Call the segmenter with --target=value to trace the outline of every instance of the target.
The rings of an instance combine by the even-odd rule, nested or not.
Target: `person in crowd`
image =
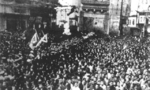
[[[131,38],[128,40],[124,40],[112,39],[108,41],[102,38],[92,38],[85,40],[81,38],[76,37],[70,38],[72,39],[67,39],[61,42],[53,43],[54,37],[53,35],[49,35],[49,43],[43,44],[39,47],[31,51],[31,50],[24,40],[20,38],[20,34],[13,34],[8,36],[3,34],[0,38],[1,42],[0,43],[0,51],[2,51],[0,54],[0,60],[1,58],[0,64],[2,64],[2,68],[0,68],[4,72],[0,72],[0,76],[4,77],[1,84],[0,81],[0,89],[3,90],[149,90],[150,86],[150,64],[150,60],[148,57],[149,50],[148,49],[148,42],[141,43],[136,38]]]

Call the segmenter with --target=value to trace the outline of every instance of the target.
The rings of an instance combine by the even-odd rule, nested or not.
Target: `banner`
[[[34,44],[36,44],[38,42],[39,38],[37,32],[33,35],[33,36],[29,44],[30,48],[33,49],[35,48]]]
[[[129,17],[128,21],[129,19],[129,23],[128,26],[131,27],[136,27],[137,22],[136,17]]]
[[[140,15],[138,19],[139,24],[144,24],[146,19],[144,15]]]
[[[40,40],[37,44],[36,47],[40,46],[41,43],[44,42],[42,43],[47,43],[48,41],[48,36],[47,35],[49,34],[45,34]]]
[[[39,38],[37,33],[35,33],[32,38],[31,41],[32,43],[36,43],[37,42]]]

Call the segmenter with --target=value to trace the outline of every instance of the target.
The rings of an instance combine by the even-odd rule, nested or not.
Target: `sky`
[[[134,13],[138,10],[139,11],[147,10],[149,5],[150,5],[150,0],[131,0],[131,14],[136,14]]]
[[[133,15],[136,14],[136,11],[138,7],[139,2],[138,1],[140,0],[131,0],[131,13],[129,14]]]

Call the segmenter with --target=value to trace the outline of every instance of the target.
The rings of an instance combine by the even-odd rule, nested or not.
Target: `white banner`
[[[138,18],[139,25],[140,24],[144,24],[146,19],[144,15],[140,15]]]
[[[129,19],[129,23],[128,26],[131,27],[136,27],[137,22],[136,17],[129,17],[128,21]]]
[[[84,17],[88,17],[99,18],[104,18],[105,16],[106,15],[102,15],[90,13],[86,13],[85,12]]]

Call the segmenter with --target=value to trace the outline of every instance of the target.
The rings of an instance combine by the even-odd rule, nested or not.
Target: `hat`
[[[32,60],[31,59],[27,59],[27,62],[31,62]]]
[[[29,54],[30,57],[34,57],[34,55],[33,54]]]
[[[32,51],[31,49],[30,53],[34,53],[33,49]]]
[[[41,79],[39,79],[38,82],[41,82]]]

